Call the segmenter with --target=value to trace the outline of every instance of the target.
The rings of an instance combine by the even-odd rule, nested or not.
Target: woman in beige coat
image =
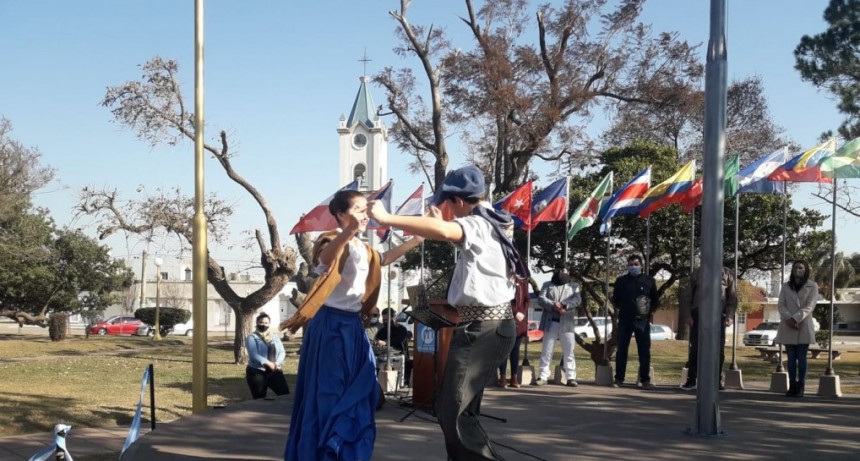
[[[801,260],[797,260],[792,265],[792,270],[788,281],[783,285],[779,295],[778,308],[781,320],[776,336],[775,342],[785,346],[788,358],[788,370],[790,387],[785,396],[794,397],[802,397],[804,393],[805,381],[807,369],[807,356],[809,345],[815,342],[815,337],[812,313],[819,296],[817,284],[810,279],[810,272],[808,262]]]

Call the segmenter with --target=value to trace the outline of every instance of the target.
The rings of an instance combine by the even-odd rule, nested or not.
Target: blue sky
[[[284,239],[297,218],[337,188],[337,120],[351,108],[363,70],[358,60],[367,48],[369,75],[387,66],[412,66],[416,61],[395,56],[395,23],[386,12],[399,6],[399,0],[348,1],[318,0],[308,1],[206,2],[205,29],[206,140],[213,141],[222,128],[230,135],[236,170],[260,189],[273,206]],[[26,2],[0,1],[0,43],[5,67],[0,75],[0,114],[13,121],[13,137],[41,151],[44,163],[57,169],[57,182],[37,195],[37,204],[48,207],[57,222],[87,229],[90,219],[71,220],[80,187],[116,187],[124,198],[135,198],[140,185],[151,191],[178,186],[188,193],[193,191],[193,144],[152,148],[112,120],[109,110],[98,105],[107,87],[140,77],[139,65],[156,55],[180,61],[184,94],[190,106],[193,101],[193,0],[107,1],[30,0]],[[801,145],[813,145],[821,131],[837,127],[841,119],[832,100],[801,79],[793,68],[793,50],[802,35],[820,32],[826,27],[821,17],[826,0],[729,1],[728,42],[730,79],[761,75],[774,119]],[[214,160],[206,160],[206,187],[237,207],[229,243],[212,249],[230,271],[245,268],[253,255],[235,245],[247,236],[241,233],[265,225],[258,208],[239,187],[228,180]],[[708,35],[708,1],[654,0],[645,5],[643,21],[653,23],[655,31],[674,30],[691,43],[700,43],[703,57]],[[415,0],[409,14],[412,24],[435,24],[448,30],[454,43],[471,46],[459,16],[465,12],[460,0]],[[402,201],[422,179],[405,173],[407,158],[391,148],[389,170],[396,183],[394,203]],[[141,252],[145,245],[114,236],[108,241],[117,256]],[[847,236],[857,225],[853,218],[839,219],[839,235]],[[808,197],[813,186],[801,186],[796,200],[807,206],[816,203]],[[860,252],[860,245],[843,238],[839,249]],[[384,92],[376,86],[372,90],[377,105],[383,102]],[[149,251],[168,251],[156,243]],[[463,163],[455,151],[453,166]],[[604,126],[607,121],[596,119],[594,126]]]

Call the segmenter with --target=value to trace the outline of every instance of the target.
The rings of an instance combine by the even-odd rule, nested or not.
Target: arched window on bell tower
[[[363,163],[359,163],[355,165],[353,172],[353,179],[357,181],[359,186],[359,190],[363,190],[367,189],[366,172],[366,167]]]

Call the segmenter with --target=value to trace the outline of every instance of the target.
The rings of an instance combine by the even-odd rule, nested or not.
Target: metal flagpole
[[[785,274],[786,260],[787,256],[786,252],[787,236],[787,184],[784,180],[783,185],[783,216],[782,255],[781,277],[779,285],[781,292],[782,286],[786,279]],[[784,370],[782,360],[782,344],[778,343],[777,359],[778,357],[776,371],[778,373],[784,373]]]
[[[650,250],[651,252],[650,245],[650,214],[646,219],[646,251],[644,256],[645,264],[645,274],[650,276]]]
[[[702,256],[700,266],[701,281],[699,295],[699,359],[696,410],[696,434],[714,436],[720,434],[720,412],[718,402],[719,368],[720,330],[725,328],[721,319],[720,275],[723,267],[724,181],[723,175],[725,146],[727,84],[726,13],[726,0],[711,0],[710,17],[710,34],[706,62],[704,143],[705,147],[703,169],[703,195],[701,237]]]
[[[604,334],[603,338],[604,346],[604,359],[609,366],[608,347],[608,323],[607,319],[612,318],[609,314],[609,292],[610,274],[609,276],[610,269],[611,247],[611,226],[609,226],[607,230],[607,248],[605,270],[605,290],[604,313],[603,312],[604,320]]]
[[[562,263],[567,265],[569,248],[568,240],[569,224],[569,183],[570,178],[568,177],[566,178],[565,199],[566,204],[565,217],[565,229],[563,237],[563,246]]]
[[[192,413],[201,413],[207,410],[207,345],[208,341],[207,308],[207,220],[204,211],[205,192],[204,187],[204,94],[203,77],[204,51],[203,46],[204,28],[203,0],[195,0],[195,15],[194,19],[195,29],[195,96],[194,119],[195,141],[195,211],[193,219],[192,256],[193,275],[192,288],[192,314],[195,332],[193,336],[192,359]]]
[[[739,248],[739,202],[740,194],[736,193],[735,198],[735,220],[734,225],[735,229],[734,242],[734,273],[736,288],[737,290],[738,278]],[[738,370],[736,358],[737,346],[737,309],[735,309],[733,320],[732,358],[732,362],[730,366],[730,370]]]
[[[531,267],[530,265],[530,261],[531,239],[531,229],[530,227],[527,231],[527,236],[526,261],[527,267]]]
[[[391,270],[387,268],[387,298],[388,321],[386,321],[386,371],[392,371],[391,360],[391,327],[392,321],[397,317],[392,315],[391,306]],[[388,251],[391,251],[391,243],[393,235],[393,229],[389,229],[388,244]]]
[[[831,291],[829,311],[828,354],[828,364],[825,372],[825,376],[834,376],[833,363],[833,350],[832,345],[833,339],[834,317],[835,291],[836,291],[835,282],[835,275],[836,269],[835,265],[836,249],[836,222],[835,218],[837,209],[836,208],[837,189],[838,178],[834,178],[833,181],[832,230],[831,266]]]

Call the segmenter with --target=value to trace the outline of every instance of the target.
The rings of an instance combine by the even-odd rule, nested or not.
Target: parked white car
[[[773,346],[779,324],[779,322],[763,322],[750,331],[744,334],[743,339],[743,344],[746,346]],[[814,330],[818,331],[820,327],[819,323],[816,319],[812,318]]]
[[[674,333],[670,327],[665,325],[656,324],[652,324],[650,330],[650,336],[652,341],[663,340],[674,340]]]
[[[174,325],[172,330],[172,334],[176,335],[193,336],[193,320],[189,319],[187,322]]]
[[[576,324],[574,331],[578,336],[590,339],[594,339],[595,338],[593,330],[590,323],[588,322],[588,318],[584,317],[578,317],[576,320]],[[607,317],[594,317],[593,319],[598,328],[600,337],[602,337],[604,333],[604,325],[608,322],[606,326],[609,335],[611,335],[613,328],[611,318]]]

